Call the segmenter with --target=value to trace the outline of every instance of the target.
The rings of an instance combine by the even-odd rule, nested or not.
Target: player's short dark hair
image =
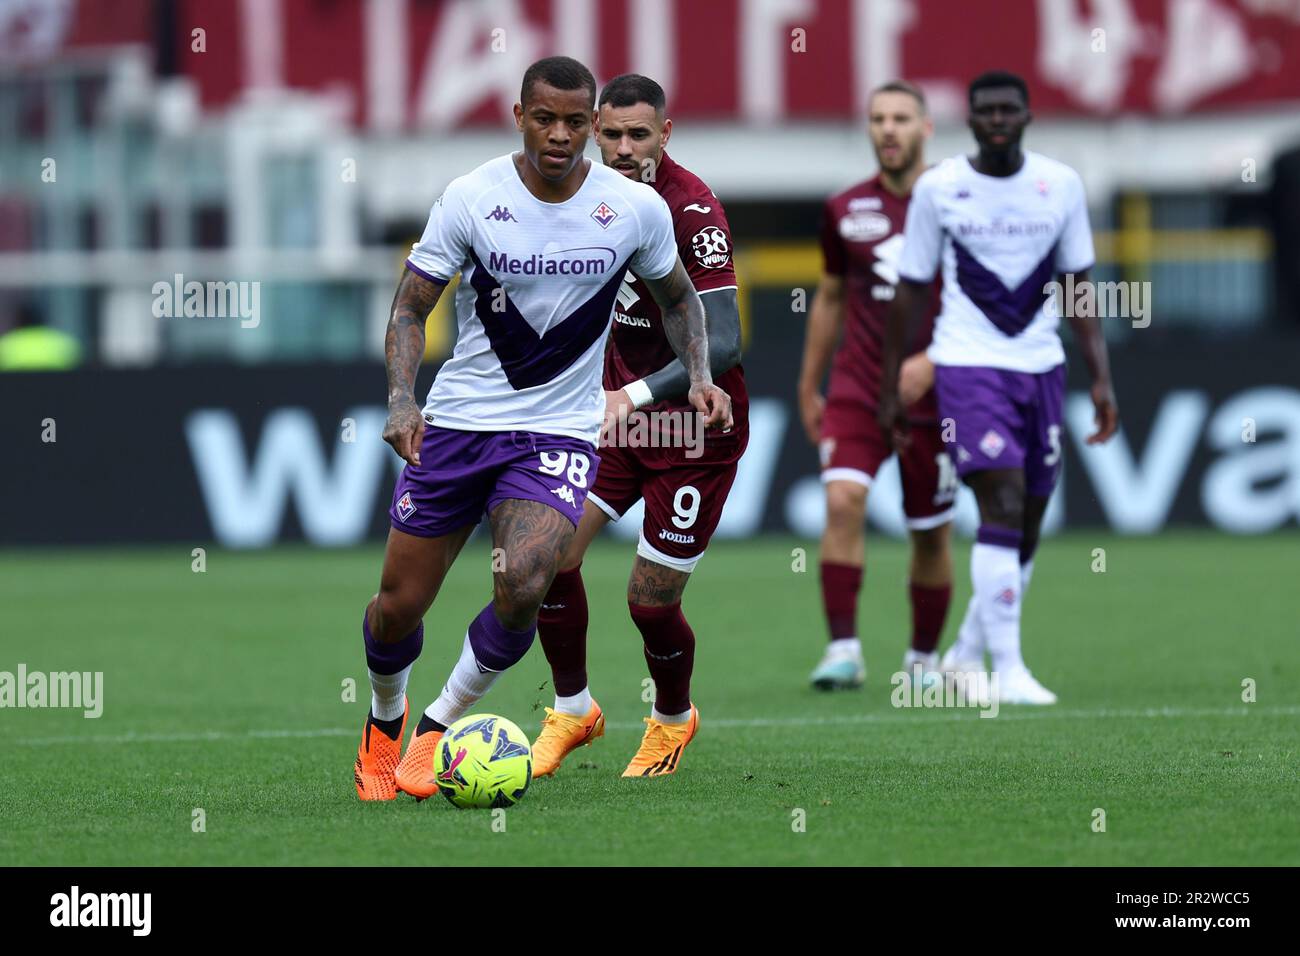
[[[662,114],[666,106],[666,97],[663,89],[656,81],[640,74],[630,73],[618,76],[607,82],[601,91],[597,105],[603,106],[607,103],[613,107],[620,108],[632,106],[638,103],[646,103],[655,109],[656,113]]]
[[[1027,84],[1021,76],[1007,71],[994,70],[982,73],[971,82],[968,88],[968,104],[973,107],[975,93],[981,89],[1011,87],[1019,89],[1027,108],[1030,100]]]
[[[525,72],[521,87],[520,104],[526,106],[529,94],[534,83],[540,81],[559,90],[571,90],[586,89],[590,91],[591,108],[594,109],[597,86],[594,77],[588,68],[575,59],[565,56],[552,56],[534,62]]]
[[[883,84],[873,89],[870,94],[869,101],[879,94],[884,93],[901,93],[912,96],[919,105],[921,114],[925,115],[928,110],[927,102],[921,89],[914,84],[904,80],[894,80]]]

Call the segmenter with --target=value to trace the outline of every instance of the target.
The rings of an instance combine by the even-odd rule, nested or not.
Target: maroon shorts
[[[911,445],[898,459],[907,527],[915,531],[933,528],[952,520],[955,497],[958,485],[956,470],[946,450],[938,423],[924,422],[911,425]],[[833,401],[827,403],[822,423],[820,449],[821,476],[823,483],[839,480],[852,481],[869,488],[879,467],[891,454],[886,438],[875,420],[874,411],[861,404]]]
[[[748,439],[748,431],[736,435],[710,435],[701,448],[634,448],[601,446],[597,479],[586,498],[617,522],[640,498],[645,500],[644,517],[637,552],[639,556],[677,570],[691,572],[698,562],[718,524]]]

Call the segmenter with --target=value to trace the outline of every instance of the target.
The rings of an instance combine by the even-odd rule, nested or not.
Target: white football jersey
[[[426,229],[406,261],[408,269],[440,283],[462,274],[455,298],[458,333],[454,351],[439,370],[423,408],[425,420],[444,428],[477,431],[527,430],[596,441],[606,408],[601,384],[605,344],[616,299],[627,268],[643,278],[658,279],[670,274],[678,255],[670,211],[654,189],[593,161],[579,190],[564,203],[547,203],[535,197],[522,183],[511,155],[504,155],[453,181],[432,208]]]
[[[1006,178],[977,173],[966,156],[953,157],[924,172],[915,185],[906,220],[899,272],[904,279],[928,284],[942,265],[942,301],[927,354],[935,364],[992,367],[1038,374],[1064,362],[1056,307],[1049,307],[1050,287],[1060,273],[1077,273],[1093,266],[1095,258],[1082,180],[1071,167],[1027,150],[1020,171]]]

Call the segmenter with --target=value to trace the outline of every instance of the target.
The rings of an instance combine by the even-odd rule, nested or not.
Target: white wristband
[[[654,398],[651,390],[644,380],[637,380],[625,386],[624,390],[632,401],[634,408],[639,409],[653,402]]]

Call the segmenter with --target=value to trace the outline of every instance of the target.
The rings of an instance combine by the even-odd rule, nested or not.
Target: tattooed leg
[[[679,603],[690,576],[689,572],[675,570],[637,555],[628,588],[628,604],[646,607],[666,607]]]
[[[505,627],[515,631],[533,626],[542,601],[550,586],[561,560],[575,533],[574,525],[557,510],[539,502],[525,499],[506,499],[490,513],[494,547],[501,550],[501,569],[494,572],[494,604],[497,616]]]
[[[628,597],[630,614],[642,637],[645,660],[655,688],[654,717],[661,720],[689,716],[691,711],[690,682],[693,670],[695,637],[681,610],[680,600],[690,573],[669,568],[638,555],[629,584]]]
[[[495,548],[501,549],[502,562],[494,561],[494,597],[468,625],[460,656],[438,698],[426,710],[417,727],[417,735],[397,771],[398,786],[415,796],[428,795],[436,790],[432,767],[438,737],[417,749],[416,743],[427,733],[439,733],[466,714],[484,696],[502,674],[525,656],[535,637],[537,612],[564,552],[574,534],[574,525],[555,509],[536,501],[506,498],[489,513]]]

